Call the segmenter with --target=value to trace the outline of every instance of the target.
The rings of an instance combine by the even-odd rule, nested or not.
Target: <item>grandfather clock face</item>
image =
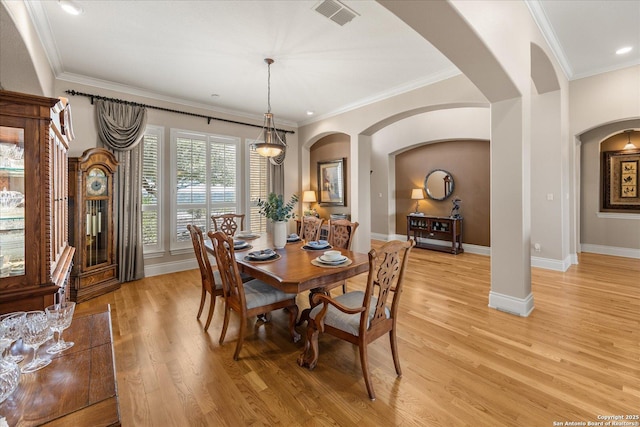
[[[102,169],[98,168],[93,168],[88,171],[86,182],[86,193],[88,197],[99,197],[108,195],[108,179],[106,173]]]
[[[108,177],[104,170],[97,167],[89,169],[86,178],[86,186],[85,190],[86,196],[85,206],[86,214],[85,253],[86,267],[90,267],[102,264],[108,261],[108,238],[110,231],[108,228],[110,226],[108,209],[109,205],[107,196],[109,196]]]

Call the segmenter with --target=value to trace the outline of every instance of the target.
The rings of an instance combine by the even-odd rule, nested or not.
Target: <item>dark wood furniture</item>
[[[202,288],[200,304],[197,315],[198,320],[202,313],[206,299],[207,294],[211,295],[208,315],[204,330],[208,331],[215,308],[216,297],[223,297],[222,280],[219,270],[213,271],[209,259],[205,246],[206,239],[201,229],[195,225],[187,225],[187,229],[189,230],[194,249],[195,256],[198,263],[201,275],[201,280]]]
[[[462,241],[462,218],[441,217],[431,216],[407,215],[407,239],[413,238],[416,242],[416,247],[420,248],[429,249],[456,254],[463,252]],[[428,239],[450,241],[452,245],[441,245],[430,243],[419,239]]]
[[[244,224],[245,214],[223,214],[219,215],[212,215],[211,218],[213,222],[214,232],[219,230],[224,232],[230,236],[234,236],[238,230],[244,230]]]
[[[329,220],[328,229],[329,229],[328,238],[329,243],[335,248],[341,248],[350,250],[356,230],[359,225],[359,222],[352,222],[346,219],[338,219],[334,220]],[[341,283],[337,283],[336,286],[341,285],[344,293],[346,293],[346,281],[342,281]]]
[[[397,376],[402,377],[396,341],[396,321],[403,284],[404,274],[411,248],[416,244],[413,240],[404,242],[396,240],[385,243],[379,250],[373,249],[369,252],[369,274],[365,291],[353,291],[339,296],[334,299],[325,294],[315,294],[313,298],[316,305],[310,313],[304,350],[298,358],[298,365],[314,369],[318,361],[318,332],[328,333],[358,346],[364,379],[370,399],[375,401],[375,396],[368,366],[367,345],[383,336],[389,335],[392,355]]]
[[[63,299],[75,249],[69,244],[68,233],[67,166],[67,151],[73,136],[70,117],[70,106],[63,100],[5,91],[0,91],[0,197],[0,254],[4,257],[0,271],[0,314],[15,311],[41,310],[59,300]],[[10,196],[15,202],[8,202]]]
[[[77,250],[71,274],[70,296],[73,301],[81,302],[120,288],[121,284],[118,275],[114,241],[114,222],[113,218],[114,200],[113,180],[118,163],[114,155],[108,150],[101,148],[93,148],[85,151],[81,157],[69,158],[69,184],[70,238]]]
[[[120,425],[119,403],[117,391],[111,323],[110,308],[104,306],[100,310],[83,314],[77,313],[70,327],[63,332],[65,340],[75,342],[74,346],[67,350],[54,356],[50,365],[36,372],[22,375],[18,387],[12,395],[0,405],[0,414],[6,417],[8,424],[13,427],[24,427],[36,425],[90,427]],[[45,343],[39,351],[44,351],[49,346]]]
[[[246,252],[235,252],[235,257],[240,271],[263,281],[276,288],[288,293],[299,293],[326,286],[356,276],[369,270],[368,254],[360,253],[345,249],[336,249],[353,261],[351,264],[335,268],[324,268],[313,265],[311,261],[322,255],[323,251],[310,251],[302,249],[304,242],[287,243],[284,249],[274,249],[282,257],[276,261],[265,263],[256,263],[245,260]],[[254,251],[273,247],[269,236],[263,235],[258,239],[250,241]],[[211,242],[207,241],[207,250],[213,254]]]
[[[233,358],[237,361],[242,347],[248,318],[268,314],[272,311],[280,309],[287,309],[289,316],[289,328],[292,339],[295,343],[301,339],[295,328],[298,312],[296,301],[296,293],[288,293],[275,288],[264,282],[256,279],[243,283],[234,253],[233,237],[221,231],[207,233],[213,244],[215,256],[222,280],[225,303],[225,310],[224,321],[219,341],[221,345],[224,341],[231,311],[235,311],[240,317],[241,321],[239,329],[239,334]]]

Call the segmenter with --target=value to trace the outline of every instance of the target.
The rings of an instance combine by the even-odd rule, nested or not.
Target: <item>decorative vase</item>
[[[273,243],[275,248],[280,249],[284,248],[286,244],[287,232],[287,221],[274,221],[273,226],[274,224],[273,231]]]

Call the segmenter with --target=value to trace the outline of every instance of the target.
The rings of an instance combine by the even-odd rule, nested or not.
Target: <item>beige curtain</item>
[[[141,149],[139,144],[143,137],[146,124],[146,108],[138,106],[103,100],[97,100],[97,109],[98,134],[103,144],[113,152],[119,163],[114,179],[114,208],[115,236],[114,241],[117,257],[119,277],[121,282],[125,282],[144,278],[144,263],[141,225],[142,221],[141,191],[142,167]]]

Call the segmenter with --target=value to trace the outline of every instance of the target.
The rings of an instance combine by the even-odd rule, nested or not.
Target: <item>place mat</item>
[[[237,252],[243,252],[249,249],[252,249],[253,247],[252,245],[248,244],[249,245],[239,248],[235,248],[234,246],[234,251]]]
[[[319,267],[328,268],[340,268],[351,265],[353,262],[351,259],[347,258],[348,259],[344,262],[340,264],[335,265],[325,264],[321,262],[316,259],[311,260],[311,264],[312,264]]]
[[[263,260],[257,260],[253,258],[246,256],[244,257],[244,261],[254,263],[252,264],[256,264],[269,263],[275,261],[281,258],[281,255],[276,253],[274,257]]]
[[[307,245],[306,244],[301,247],[302,250],[315,251],[323,251],[330,250],[334,247],[332,245],[328,245],[324,247],[319,248],[315,248]]]

